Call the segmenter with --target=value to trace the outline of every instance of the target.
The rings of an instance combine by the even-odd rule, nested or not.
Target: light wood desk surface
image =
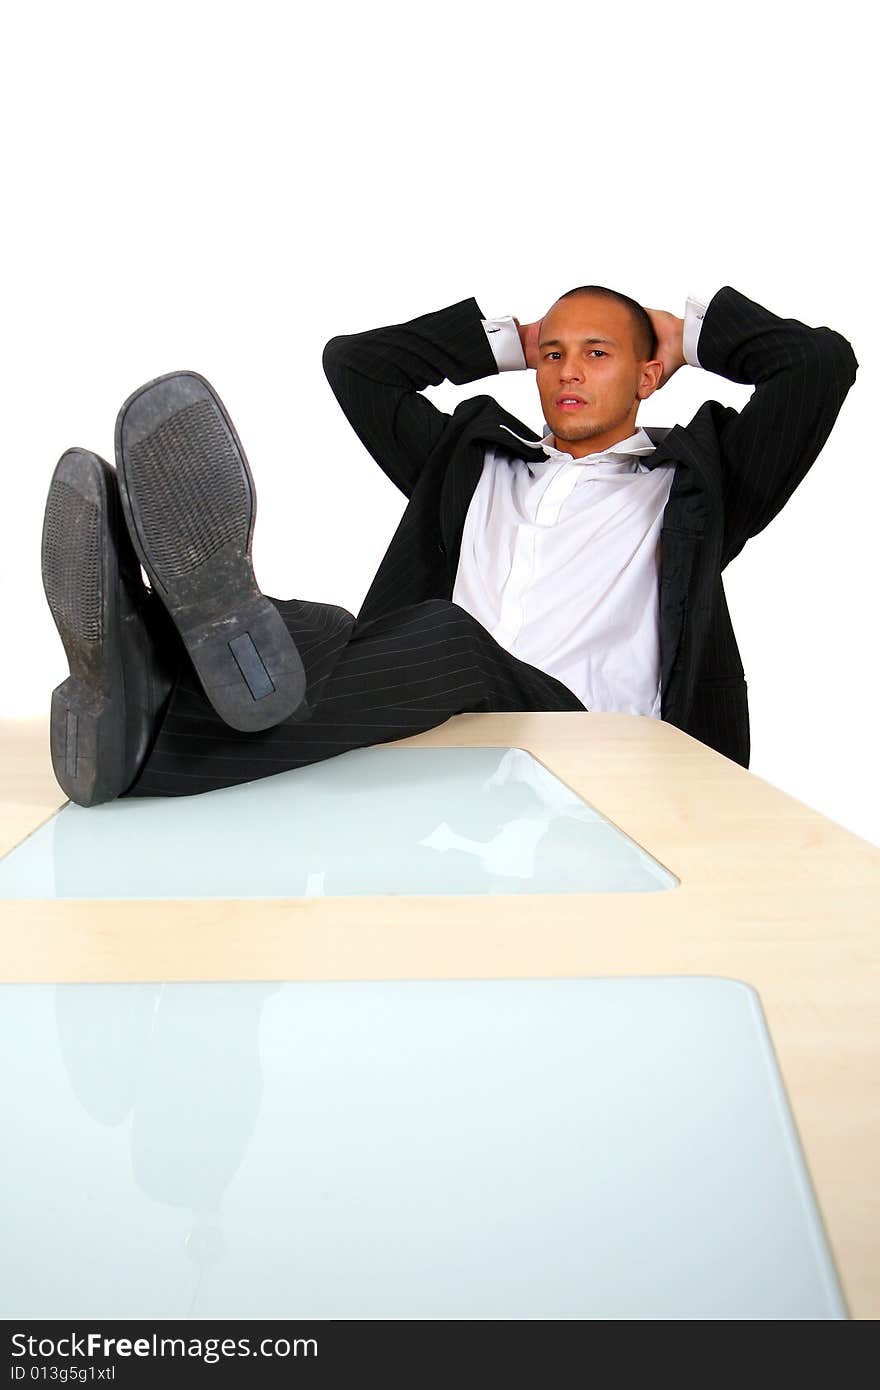
[[[682,880],[675,890],[647,893],[154,902],[144,901],[5,901],[0,981],[49,981],[306,980],[663,975],[719,975],[747,981],[760,996],[852,1316],[880,1318],[880,977],[880,850],[664,722],[627,715],[547,714],[459,715],[433,731],[388,746],[496,746],[525,748]],[[45,719],[0,723],[3,782],[0,804],[0,850],[7,852],[65,802],[49,767]]]

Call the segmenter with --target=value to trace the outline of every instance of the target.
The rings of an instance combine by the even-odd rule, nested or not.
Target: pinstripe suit
[[[474,298],[402,324],[332,339],[324,350],[324,367],[335,396],[366,448],[409,501],[356,619],[346,610],[318,603],[275,601],[303,656],[311,716],[254,734],[235,733],[214,716],[182,654],[180,676],[149,758],[128,795],[182,795],[265,776],[357,747],[408,736],[467,710],[584,710],[582,703],[560,682],[505,652],[469,614],[451,602],[466,512],[479,478],[487,445],[512,446],[509,432],[538,438],[487,394],[467,399],[447,415],[420,393],[446,379],[461,385],[498,372]],[[823,448],[859,365],[848,341],[833,330],[779,317],[726,285],[710,299],[700,332],[699,357],[705,369],[756,388],[742,411],[707,400],[687,426],[646,429],[657,448],[645,464],[675,463],[675,474],[662,525],[659,604],[662,717],[745,767],[750,757],[747,685],[725,597],[721,573],[729,562],[782,508]],[[522,446],[521,457],[541,461],[543,451]]]

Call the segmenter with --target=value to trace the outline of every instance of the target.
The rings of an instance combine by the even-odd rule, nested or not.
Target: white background
[[[566,288],[589,281],[621,289],[649,305],[683,315],[686,296],[729,284],[782,316],[839,329],[853,345],[861,368],[825,450],[784,511],[726,570],[727,594],[750,689],[753,772],[877,843],[877,446],[872,417],[876,368],[875,59],[856,4],[660,4],[534,6],[450,1],[432,8],[392,2],[316,7],[153,2],[149,5],[32,4],[4,22],[3,135],[3,674],[0,715],[39,714],[68,669],[40,587],[39,542],[46,488],[59,453],[75,444],[112,458],[114,417],[126,396],[148,378],[185,367],[207,375],[224,399],[246,448],[261,496],[253,559],[265,592],[359,606],[405,504],[344,421],[321,372],[321,347],[330,336],[403,320],[475,294],[484,313],[538,318]],[[741,407],[751,389],[687,366],[639,410],[639,425],[687,423],[708,396]],[[542,419],[532,372],[429,393],[445,407],[484,390],[536,428]]]

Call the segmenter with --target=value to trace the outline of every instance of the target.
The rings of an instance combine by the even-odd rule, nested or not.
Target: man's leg
[[[312,712],[305,720],[288,719],[273,728],[249,734],[228,728],[206,700],[192,666],[186,661],[145,765],[127,796],[182,796],[251,781],[336,756],[348,750],[404,738],[440,725],[456,713],[523,710],[584,711],[583,703],[559,681],[508,654],[467,611],[443,599],[411,605],[361,625],[344,611],[323,605],[274,601],[300,652],[308,677],[307,700]]]
[[[117,474],[98,456],[76,449],[63,456],[50,487],[43,537],[43,577],[49,604],[70,661],[71,677],[53,692],[52,760],[60,784],[78,804],[93,805],[123,795],[184,795],[247,781],[328,758],[350,749],[394,740],[440,725],[453,714],[474,710],[583,710],[583,704],[561,683],[511,656],[466,611],[446,600],[429,600],[364,623],[332,604],[272,601],[256,587],[250,557],[255,500],[249,468],[229,417],[210,384],[190,372],[160,377],[128,398],[117,421]],[[151,578],[151,592],[140,583],[138,560]]]

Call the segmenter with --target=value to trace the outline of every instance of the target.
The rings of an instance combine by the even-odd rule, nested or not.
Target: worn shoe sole
[[[72,448],[61,456],[50,484],[42,531],[41,561],[44,590],[68,659],[71,676],[53,691],[50,718],[50,747],[54,773],[68,798],[86,807],[115,798],[126,788],[125,685],[121,650],[110,638],[120,621],[120,577],[117,551],[106,539],[122,528],[115,477],[109,465],[92,452]]]
[[[115,444],[120,493],[131,540],[153,588],[173,620],[213,708],[228,725],[242,731],[260,731],[290,717],[306,717],[306,678],[301,658],[276,608],[260,592],[253,573],[251,546],[256,510],[255,489],[243,448],[223,404],[209,383],[196,373],[178,372],[158,377],[130,395],[117,417]]]

